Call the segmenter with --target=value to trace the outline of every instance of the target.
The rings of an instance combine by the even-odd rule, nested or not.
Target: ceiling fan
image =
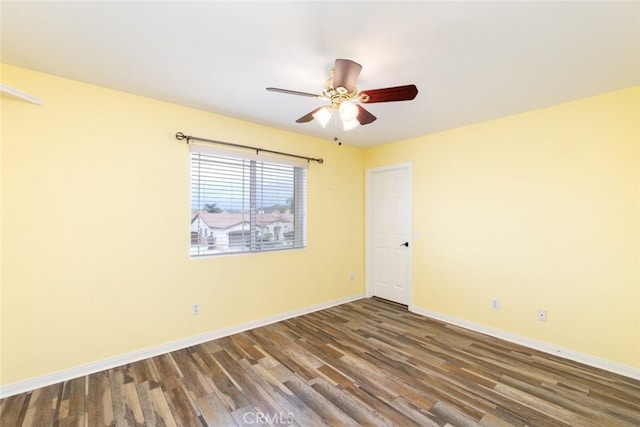
[[[358,125],[366,125],[375,121],[376,117],[360,105],[355,103],[367,104],[383,102],[405,101],[414,99],[419,91],[414,84],[358,92],[356,85],[362,66],[354,61],[346,59],[336,59],[334,68],[332,69],[330,78],[325,82],[322,94],[316,94],[272,87],[265,88],[269,91],[316,98],[321,100],[330,101],[329,105],[319,107],[296,120],[297,123],[305,123],[315,119],[324,127],[329,121],[334,110],[339,111],[343,130],[349,130],[354,128]]]

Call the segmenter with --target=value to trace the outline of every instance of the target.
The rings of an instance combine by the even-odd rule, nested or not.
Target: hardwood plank
[[[63,384],[55,384],[33,391],[25,416],[23,423],[24,426],[52,426],[55,420],[55,411],[63,389]]]
[[[256,411],[251,406],[239,408],[232,413],[232,416],[235,422],[238,426],[251,427],[253,426],[266,427],[269,425],[266,421],[266,415]]]
[[[26,413],[32,394],[30,393],[24,393],[16,395],[4,399],[0,401],[0,426],[19,426],[23,424]]]
[[[347,388],[345,391],[376,416],[384,420],[384,424],[399,426],[420,426],[420,424],[416,422],[408,416],[389,405],[388,403],[369,393],[356,385]]]
[[[369,426],[387,426],[391,425],[382,418],[377,417],[375,413],[362,405],[358,400],[341,388],[337,388],[321,378],[314,382],[312,386],[314,390],[320,394],[356,422],[360,425]],[[352,386],[351,383],[348,387]]]
[[[479,424],[477,421],[458,409],[449,406],[441,402],[438,402],[432,407],[430,411],[439,421],[439,423],[445,422],[448,424],[458,427],[474,427]]]
[[[215,393],[213,393],[208,395],[197,398],[196,403],[200,409],[203,418],[209,426],[233,426],[237,424],[232,416],[219,398]]]
[[[146,381],[136,384],[136,388],[138,395],[146,426],[177,426],[168,403],[161,387],[156,383],[152,381]]]
[[[110,380],[108,371],[103,371],[91,375],[87,377],[87,395],[85,400],[87,417],[87,425],[98,427],[115,426],[115,416],[113,410],[113,405],[111,395]]]
[[[151,365],[158,376],[160,387],[161,385],[163,392],[177,388],[182,387],[182,383],[180,379],[181,375],[170,354],[166,354],[150,359]]]
[[[341,388],[345,388],[350,386],[354,384],[355,380],[346,376],[332,367],[328,365],[323,365],[318,368],[319,373],[320,372],[333,383]]]
[[[182,385],[188,390],[194,398],[196,398],[207,395],[213,392],[213,388],[209,384],[191,353],[188,349],[185,349],[172,352],[172,357],[175,362],[180,368]]]
[[[86,377],[80,377],[65,383],[64,388],[62,401],[57,412],[57,426],[84,426],[86,413],[85,412],[86,404],[85,400],[86,396],[85,390],[86,382]]]
[[[586,418],[598,425],[606,425],[611,419],[611,413],[616,413],[617,418],[621,418],[618,425],[632,427],[632,424],[625,422],[623,412],[611,406],[604,406],[597,400],[582,392],[578,392],[561,387],[559,387],[555,384],[543,384],[539,387],[534,387],[526,383],[506,377],[505,376],[502,383],[515,387],[550,403],[566,409],[572,412],[577,417]]]
[[[144,417],[135,385],[128,366],[114,368],[109,370],[111,393],[113,404],[113,411],[117,425],[136,426],[144,426]]]
[[[230,355],[224,351],[218,351],[213,356],[220,365],[233,379],[247,400],[250,406],[256,409],[256,411],[267,414],[282,412],[282,408],[272,398],[251,375],[250,363],[247,370],[242,364],[242,361],[246,362],[246,359],[239,361],[235,359]]]
[[[292,375],[284,384],[289,390],[309,408],[314,412],[327,424],[331,426],[355,426],[358,424],[329,400],[325,399],[323,395],[319,393],[299,377]]]
[[[483,416],[479,423],[481,426],[502,427],[524,427],[530,425],[525,418],[504,410],[499,407],[496,410],[488,412]]]
[[[425,427],[438,426],[438,422],[431,418],[435,418],[433,414],[422,412],[425,410],[414,405],[403,397],[398,397],[391,402],[391,406],[409,417],[420,425]]]
[[[297,351],[293,351],[292,342],[285,339],[273,329],[267,330],[261,327],[261,331],[248,331],[249,335],[267,352],[280,363],[289,367],[297,374],[308,380],[314,379],[317,375],[304,361],[309,359],[302,355],[302,349],[297,348]]]
[[[280,383],[278,386],[269,388],[270,382],[264,388],[269,390],[281,407],[285,410],[287,414],[291,414],[293,419],[302,426],[312,426],[325,424],[320,416],[302,401],[286,384],[290,379],[296,377],[296,374],[283,365],[277,365],[269,370],[270,375]]]
[[[253,363],[256,363],[260,360],[265,357],[264,353],[263,353],[256,347],[256,343],[252,340],[250,340],[248,334],[236,334],[230,337],[230,341],[239,348],[247,359]]]
[[[520,402],[524,402],[525,405],[536,408],[536,410],[546,415],[550,418],[567,425],[579,425],[582,427],[601,427],[601,424],[572,412],[551,402],[547,402],[540,398],[517,388],[503,384],[498,384],[495,389],[502,394]]]
[[[238,384],[234,382],[230,375],[224,370],[211,354],[207,351],[205,346],[198,353],[200,359],[204,365],[200,365],[205,373],[211,380],[213,384],[213,390],[220,399],[230,413],[240,408],[249,406],[249,403]],[[217,352],[223,351],[217,347],[212,347]]]
[[[150,362],[150,358],[145,360],[139,361],[129,364],[131,374],[136,384],[147,382],[152,382],[157,383],[157,375],[153,367]]]
[[[185,390],[181,387],[177,387],[164,392],[165,398],[177,425],[195,427],[206,425],[202,421],[200,411],[195,409],[198,408],[191,401]]]

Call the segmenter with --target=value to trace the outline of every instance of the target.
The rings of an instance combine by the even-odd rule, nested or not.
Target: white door
[[[411,171],[409,163],[396,166],[367,170],[367,295],[375,296],[410,306],[411,300]]]

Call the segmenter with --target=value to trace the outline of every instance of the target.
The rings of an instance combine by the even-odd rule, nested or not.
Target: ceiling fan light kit
[[[357,107],[353,103],[349,101],[345,101],[340,104],[340,117],[344,122],[351,121],[357,118],[359,112]]]
[[[380,89],[366,90],[359,93],[356,85],[362,66],[354,61],[346,59],[336,59],[334,68],[330,71],[330,78],[326,81],[321,95],[310,93],[272,87],[265,88],[269,91],[287,94],[310,97],[330,102],[329,105],[317,108],[296,120],[297,123],[305,123],[315,119],[324,129],[330,120],[334,110],[338,110],[342,130],[350,130],[360,125],[366,125],[375,121],[376,117],[359,104],[367,104],[383,102],[406,101],[414,99],[419,92],[414,84]]]
[[[324,129],[331,118],[331,112],[330,108],[326,107],[321,107],[321,108],[316,111],[316,112],[312,114],[313,118],[317,120]]]

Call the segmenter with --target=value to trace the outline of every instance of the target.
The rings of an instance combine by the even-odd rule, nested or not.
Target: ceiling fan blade
[[[318,98],[322,98],[322,96],[320,95],[304,92],[296,91],[285,89],[271,87],[267,87],[266,90],[274,92],[295,95]]]
[[[347,59],[336,59],[334,68],[333,85],[334,88],[343,87],[349,92],[353,91],[356,85],[357,79],[363,66],[355,62]]]
[[[314,117],[313,115],[322,108],[325,108],[323,107],[319,107],[296,120],[297,123],[305,123],[310,121],[314,119]]]
[[[358,114],[356,118],[360,124],[361,125],[365,125],[371,123],[376,120],[376,117],[368,111],[361,106],[360,105],[356,105],[358,109]]]
[[[412,84],[412,85],[399,86],[395,87],[362,91],[359,95],[361,102],[366,103],[388,102],[412,100],[417,96],[418,90],[416,86]]]

